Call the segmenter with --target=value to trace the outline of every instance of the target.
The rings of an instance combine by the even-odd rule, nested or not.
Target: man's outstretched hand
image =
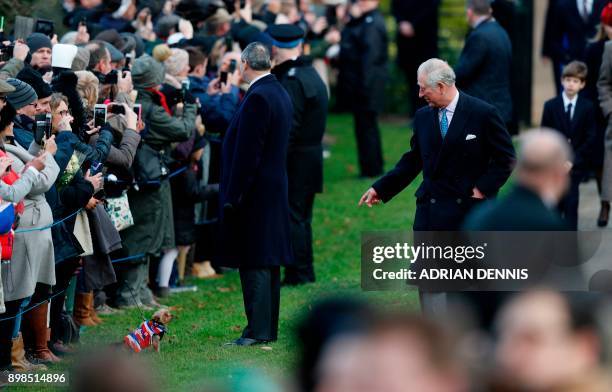
[[[376,204],[380,204],[382,202],[374,188],[369,188],[363,195],[360,200],[358,204],[358,206],[362,206],[364,204],[371,208],[372,206]]]

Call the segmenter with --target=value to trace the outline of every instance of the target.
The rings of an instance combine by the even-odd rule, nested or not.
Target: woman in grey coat
[[[41,288],[46,287],[47,292],[55,282],[55,270],[54,255],[51,231],[44,228],[53,224],[53,216],[44,194],[52,187],[59,173],[59,168],[53,156],[57,148],[53,138],[46,142],[44,151],[33,142],[28,152],[16,143],[13,136],[13,124],[14,112],[10,108],[17,110],[36,101],[36,95],[29,85],[21,82],[16,84],[16,91],[7,96],[8,106],[2,109],[0,135],[7,155],[13,159],[12,168],[19,174],[34,160],[42,160],[45,167],[38,174],[29,192],[24,199],[24,211],[20,218],[18,227],[15,233],[11,262],[2,265],[2,278],[5,301],[21,301],[21,307],[30,302],[40,302],[47,297]],[[31,343],[34,357],[48,357],[49,350],[46,346],[47,322],[47,303],[23,314],[24,326],[24,341]],[[13,338],[17,338],[21,321],[19,316],[16,320]],[[34,295],[36,291],[40,295]]]

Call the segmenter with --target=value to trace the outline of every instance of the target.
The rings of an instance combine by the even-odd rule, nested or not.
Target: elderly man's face
[[[51,65],[51,61],[52,51],[50,48],[41,48],[32,53],[31,66],[40,68]]]
[[[445,103],[444,98],[446,90],[446,86],[440,82],[435,86],[430,86],[427,82],[427,75],[423,74],[419,74],[417,80],[419,88],[419,97],[424,99],[430,107],[444,107]]]

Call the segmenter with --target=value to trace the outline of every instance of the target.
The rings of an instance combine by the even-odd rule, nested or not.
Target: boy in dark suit
[[[577,229],[578,220],[579,186],[587,171],[588,157],[592,153],[596,135],[594,105],[588,100],[577,95],[585,86],[587,74],[587,67],[583,62],[573,61],[564,67],[561,80],[563,91],[559,96],[550,100],[545,103],[541,125],[558,131],[567,139],[571,146],[574,154],[570,186],[567,193],[557,206],[560,212],[571,228]]]

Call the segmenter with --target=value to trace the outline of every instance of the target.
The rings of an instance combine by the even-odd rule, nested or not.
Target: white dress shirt
[[[572,119],[574,114],[578,97],[578,93],[570,100],[567,96],[565,92],[563,92],[562,95],[564,110],[565,114],[567,112],[568,106],[571,102],[572,106],[572,107],[570,115],[570,119]]]
[[[449,128],[450,128],[451,122],[458,102],[459,96],[459,92],[457,91],[456,95],[447,107],[443,108],[440,108],[438,112],[439,120],[440,122],[442,118],[442,109],[446,109],[446,115],[448,123]]]
[[[593,7],[593,0],[576,0],[576,2],[579,13],[583,18],[583,19],[587,19],[590,15],[592,13]],[[584,12],[585,2],[586,4],[586,9],[587,13],[588,14],[584,15]]]
[[[249,88],[253,85],[259,80],[271,74],[272,73],[268,72],[264,74],[257,77],[250,82],[249,87]]]

